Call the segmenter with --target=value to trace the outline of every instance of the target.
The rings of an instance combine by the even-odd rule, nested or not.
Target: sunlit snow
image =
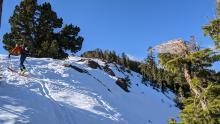
[[[8,70],[7,67],[9,66],[17,71],[19,68],[19,57],[13,57],[9,59],[5,55],[0,55],[0,62],[3,78],[1,81],[0,90],[0,124],[21,124],[25,123],[38,124],[167,124],[170,118],[177,118],[179,113],[179,109],[175,107],[175,103],[173,102],[174,96],[173,94],[169,92],[165,95],[162,93],[155,90],[151,87],[141,83],[141,75],[134,72],[130,74],[126,72],[121,72],[112,64],[110,64],[110,68],[115,72],[116,76],[111,76],[99,69],[93,69],[87,66],[85,62],[79,61],[81,57],[71,57],[67,60],[57,60],[46,58],[27,58],[27,63],[25,64],[29,73],[27,77],[21,76]],[[131,86],[128,93],[124,91],[115,83],[118,77],[124,78],[127,74],[131,81]],[[74,69],[65,67],[62,65],[67,63],[88,71],[90,75],[84,73],[80,73]],[[95,58],[94,61],[98,62],[102,67],[105,63]],[[106,89],[108,88],[112,91],[110,92]],[[103,86],[99,81],[103,82]]]

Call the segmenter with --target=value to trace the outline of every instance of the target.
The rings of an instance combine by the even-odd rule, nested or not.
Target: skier
[[[9,53],[9,57],[10,59],[10,55],[13,54],[20,54],[20,68],[21,72],[24,72],[26,69],[24,65],[24,62],[27,56],[30,55],[27,48],[24,44],[20,46],[19,44],[16,44],[15,48],[13,49],[12,50],[10,54]]]

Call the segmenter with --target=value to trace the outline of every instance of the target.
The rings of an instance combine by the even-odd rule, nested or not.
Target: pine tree
[[[184,108],[180,116],[182,119],[184,124],[192,123],[199,124],[203,124],[214,122],[218,124],[220,120],[218,119],[220,113],[219,109],[220,105],[220,100],[218,94],[214,93],[218,90],[220,90],[219,84],[216,84],[217,80],[213,78],[214,79],[209,79],[205,76],[203,75],[211,76],[213,73],[213,71],[208,69],[213,61],[211,61],[214,56],[216,56],[216,54],[209,49],[204,49],[206,50],[201,50],[195,53],[187,55],[185,57],[167,54],[160,54],[159,57],[161,64],[168,70],[173,72],[174,73],[183,73],[185,76],[185,78],[189,85],[192,92],[191,97],[187,98],[184,102]]]
[[[83,41],[84,40],[83,37],[79,36],[80,28],[71,24],[69,25],[65,25],[63,29],[62,29],[60,33],[61,35],[60,45],[66,50],[70,50],[73,53],[75,53],[81,50]]]
[[[80,28],[71,24],[70,25],[66,25],[62,28],[63,23],[63,19],[58,17],[55,11],[52,10],[50,3],[43,3],[42,5],[38,5],[36,0],[25,0],[15,7],[14,13],[11,17],[9,21],[11,25],[11,32],[4,35],[4,39],[3,41],[5,49],[9,51],[14,47],[16,43],[25,44],[29,47],[33,57],[50,57],[60,59],[66,58],[68,55],[67,50],[74,54],[80,50],[81,50],[82,44],[84,39],[80,35],[79,37]]]
[[[100,49],[94,49],[96,50],[84,52],[81,56],[83,57],[92,58],[98,58],[103,60],[104,61],[112,63],[115,63],[123,66],[123,68],[127,68],[138,73],[142,73],[140,71],[139,64],[140,66],[141,62],[131,60],[127,57],[125,53],[121,53],[123,54],[121,56],[117,55],[115,51],[114,50],[112,51],[105,50],[104,52]]]
[[[155,58],[153,54],[152,47],[149,47],[147,52],[148,52],[147,58],[145,59],[145,63],[140,65],[141,71],[144,76],[145,79],[143,79],[151,82],[153,86],[154,86],[158,85],[156,84],[157,76],[157,71],[158,73],[157,69],[157,65],[155,61]]]
[[[11,33],[6,33],[4,36],[3,43],[5,44],[4,48],[7,50],[9,50],[16,45],[14,44],[17,43],[25,43],[28,45],[29,45],[33,44],[35,33],[36,17],[37,5],[37,1],[35,0],[25,0],[21,2],[19,6],[17,5],[15,8],[14,13],[12,17],[10,17],[9,22],[11,25]]]
[[[45,3],[37,7],[39,13],[38,13],[36,22],[37,22],[36,26],[35,30],[36,29],[34,46],[33,46],[36,50],[34,53],[36,57],[42,57],[40,56],[49,57],[53,56],[53,58],[58,58],[58,56],[52,53],[59,53],[59,48],[58,50],[59,45],[56,43],[58,43],[54,37],[54,30],[57,28],[61,28],[62,26],[62,19],[57,17],[57,15],[52,9],[50,4],[49,3]],[[48,48],[56,46],[58,46],[57,47],[50,49]],[[49,51],[49,50],[53,50],[54,51]]]
[[[218,61],[220,60],[218,54],[210,49],[206,49],[197,51],[198,52],[191,53],[188,51],[185,52],[188,53],[183,56],[181,55],[176,55],[167,53],[159,54],[159,56],[160,64],[168,70],[175,74],[182,73],[190,87],[191,91],[191,95],[185,100],[184,101],[184,108],[181,113],[180,117],[181,117],[183,122],[181,123],[187,124],[191,123],[195,124],[220,123],[220,100],[219,91],[220,86],[217,82],[219,81],[214,78],[212,76],[214,73],[213,71],[209,69],[213,62]],[[211,76],[211,77],[207,78],[209,76]]]
[[[217,13],[217,18],[211,21],[210,24],[207,25],[203,27],[205,34],[206,35],[210,36],[213,40],[215,42],[216,48],[220,50],[220,2],[216,3],[218,4]]]
[[[190,88],[191,93],[187,99],[183,100],[183,109],[180,115],[182,120],[181,124],[220,124],[220,87],[219,72],[217,73],[210,68],[214,62],[220,61],[220,54],[219,50],[220,46],[220,3],[218,3],[218,17],[210,22],[211,23],[203,27],[205,35],[207,35],[211,37],[215,43],[215,48],[207,48],[202,50],[198,47],[188,47],[189,44],[185,42],[185,46],[189,48],[185,50],[185,54],[181,55],[169,53],[165,53],[159,54],[159,61],[162,66],[167,70],[179,76],[183,75]],[[173,123],[178,123],[172,119],[171,119],[170,123],[175,124]]]

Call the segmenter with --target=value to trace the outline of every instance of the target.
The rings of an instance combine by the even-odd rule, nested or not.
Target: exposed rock
[[[117,85],[121,87],[124,91],[129,92],[128,88],[129,86],[125,79],[122,78],[118,78],[118,80],[116,82]]]
[[[120,66],[120,71],[126,72],[125,71],[126,68],[124,66]]]
[[[130,74],[131,74],[131,70],[127,69],[126,68],[126,72]]]
[[[67,67],[69,67],[81,73],[85,73],[90,76],[97,81],[103,86],[110,92],[112,91],[100,80],[94,76],[90,74],[87,70],[79,68],[79,67],[69,64],[65,64],[62,66]]]
[[[77,62],[83,62],[87,60],[85,59],[81,59],[79,60],[75,61]]]
[[[112,76],[116,76],[114,72],[110,69],[108,65],[107,65],[103,67],[104,71],[108,74]]]
[[[84,69],[82,69],[76,66],[69,64],[65,64],[62,66],[67,67],[69,67],[81,73],[88,73],[88,71]]]
[[[86,64],[88,65],[86,66],[93,68],[93,69],[97,69],[97,68],[101,69],[100,65],[96,62],[92,60],[87,60]]]

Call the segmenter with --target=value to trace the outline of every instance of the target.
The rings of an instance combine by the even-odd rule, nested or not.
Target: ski
[[[21,76],[28,77],[28,76],[29,75],[25,74],[25,71],[21,72],[16,71],[9,67],[7,68],[12,72],[17,74]]]

